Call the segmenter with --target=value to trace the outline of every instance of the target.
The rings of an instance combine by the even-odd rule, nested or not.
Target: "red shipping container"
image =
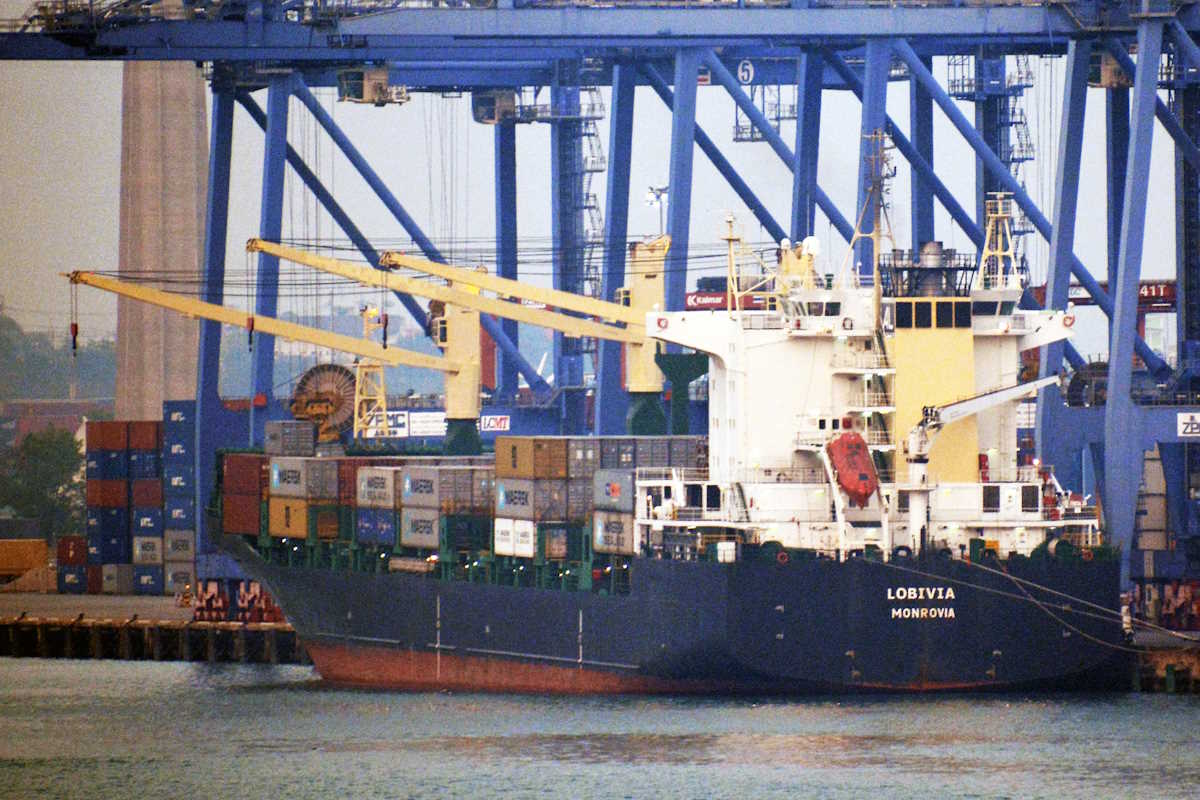
[[[86,485],[86,504],[91,507],[110,508],[123,508],[128,507],[128,482],[124,480],[87,480]]]
[[[222,499],[222,524],[223,532],[227,534],[256,535],[260,534],[260,523],[261,503],[259,495],[247,495],[225,494]]]
[[[161,421],[133,421],[128,423],[128,450],[161,450],[162,446],[161,427]]]
[[[60,566],[79,566],[87,564],[87,539],[82,536],[65,536],[58,539],[57,546],[57,561]]]
[[[130,493],[133,507],[163,507],[163,491],[161,479],[153,479],[139,479],[131,481],[131,489]]]
[[[86,450],[128,450],[128,426],[126,422],[120,421],[88,421],[85,430]]]
[[[267,485],[268,477],[267,469],[268,457],[256,454],[238,453],[224,455],[223,468],[223,491],[228,494],[261,496]]]
[[[101,594],[103,587],[103,567],[100,565],[89,565],[86,569],[86,592],[89,594]]]
[[[371,459],[361,458],[344,458],[339,460],[338,467],[338,505],[352,507],[356,506],[357,488],[357,471],[360,466],[365,466],[371,463]]]

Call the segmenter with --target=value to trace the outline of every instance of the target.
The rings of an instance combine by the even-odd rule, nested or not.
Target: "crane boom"
[[[193,317],[197,317],[286,339],[303,342],[368,358],[393,366],[407,366],[432,369],[448,373],[458,373],[461,369],[461,365],[441,357],[409,351],[401,348],[387,348],[372,342],[222,306],[85,271],[75,271],[66,275],[71,283],[86,285]]]
[[[560,309],[582,313],[611,322],[623,323],[640,328],[645,326],[645,315],[643,311],[621,304],[597,299],[565,291],[528,285],[516,280],[501,277],[487,273],[425,260],[394,251],[387,251],[380,256],[380,265],[388,267],[403,267],[458,283],[472,285],[504,296],[533,301]]]
[[[910,431],[907,443],[910,463],[923,463],[927,461],[935,436],[941,428],[954,422],[977,414],[985,410],[1032,394],[1042,388],[1058,381],[1058,375],[994,390],[940,406],[931,406],[924,409],[921,421]]]
[[[321,256],[260,239],[250,239],[246,246],[248,252],[263,252],[365,285],[381,287],[444,302],[448,304],[559,331],[571,336],[626,342],[632,344],[644,344],[649,341],[645,331],[645,320],[643,315],[639,328],[622,328],[589,320],[581,319],[463,291],[422,280],[405,277],[344,261]],[[603,302],[589,299],[592,304]]]

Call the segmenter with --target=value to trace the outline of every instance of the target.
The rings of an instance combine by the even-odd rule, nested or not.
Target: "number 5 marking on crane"
[[[755,72],[754,66],[751,60],[747,59],[742,59],[737,66],[737,77],[739,82],[743,85],[749,84],[754,80]]]

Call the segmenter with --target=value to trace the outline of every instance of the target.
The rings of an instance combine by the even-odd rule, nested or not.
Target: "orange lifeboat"
[[[865,507],[871,495],[877,491],[879,486],[878,478],[868,445],[860,434],[848,431],[833,439],[827,445],[827,451],[835,470],[839,486],[846,492],[852,503],[861,507]]]

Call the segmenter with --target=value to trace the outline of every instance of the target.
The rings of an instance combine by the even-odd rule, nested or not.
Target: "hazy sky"
[[[5,63],[0,69],[0,146],[4,191],[0,193],[0,241],[4,276],[0,289],[5,311],[30,330],[67,331],[70,292],[59,273],[73,269],[116,270],[118,232],[121,68],[119,63]],[[491,251],[493,234],[493,129],[470,121],[469,100],[419,94],[407,105],[378,108],[336,102],[325,92],[323,101],[417,221],[433,239]],[[303,109],[293,100],[290,140],[332,189],[358,225],[373,241],[395,243],[406,236]],[[699,91],[698,120],[786,229],[791,199],[791,177],[766,143],[732,143],[733,104],[719,87]],[[518,218],[527,278],[546,280],[549,230],[549,126],[523,125],[518,130]],[[629,235],[657,234],[659,213],[643,201],[648,185],[666,183],[671,118],[652,90],[637,90]],[[849,93],[825,92],[818,181],[847,217],[853,220],[860,107]],[[236,113],[233,179],[227,269],[234,275],[250,266],[242,246],[258,229],[262,134],[240,107]],[[1097,276],[1105,273],[1103,93],[1093,90],[1089,97],[1076,252]],[[693,252],[714,252],[726,212],[734,211],[750,240],[765,239],[755,222],[697,148],[691,230]],[[1143,274],[1156,277],[1170,275],[1174,257],[1172,150],[1159,127],[1149,190],[1150,208]],[[1041,162],[1052,171],[1061,87],[1062,59],[1040,63],[1032,60],[1041,84],[1027,95],[1026,107]],[[935,109],[935,164],[965,208],[973,208],[974,159],[968,147]],[[342,237],[299,189],[285,203],[284,236],[293,238]],[[96,290],[80,290],[81,329],[86,338],[112,335],[116,301]],[[900,246],[909,246],[908,172],[898,155],[900,169],[892,188],[892,220]],[[1027,186],[1049,218],[1053,208],[1051,181],[1032,164],[1026,166]],[[833,266],[840,264],[847,248],[819,214],[817,228]],[[1086,353],[1103,347],[1100,325],[1081,313],[1079,346]],[[973,249],[937,205],[937,234],[950,247]],[[888,112],[907,129],[907,85],[892,85]],[[1029,246],[1035,270],[1044,272],[1044,243]],[[599,175],[591,190],[604,202],[604,175]],[[786,122],[782,136],[791,144],[795,126]],[[311,299],[297,301],[296,311],[317,304]],[[607,148],[607,120],[598,123]],[[944,78],[946,66],[939,60],[934,73]]]

